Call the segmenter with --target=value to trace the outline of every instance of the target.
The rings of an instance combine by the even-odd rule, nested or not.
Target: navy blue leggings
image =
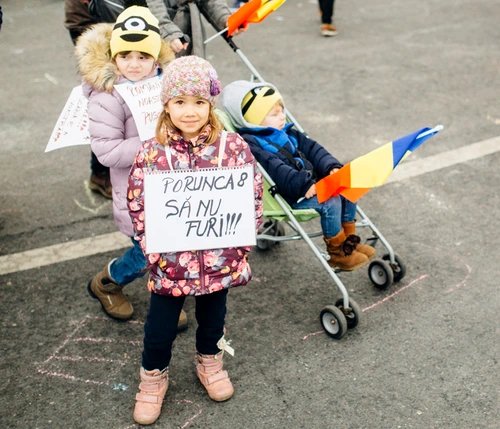
[[[160,295],[151,292],[150,306],[145,325],[144,346],[142,356],[142,366],[149,371],[156,369],[162,370],[168,366],[171,359],[173,343],[177,335],[177,326],[180,313],[186,297],[176,297]],[[196,348],[199,353],[211,355],[220,352],[217,343],[223,335],[225,320],[228,288],[217,292],[195,297],[195,312],[198,325],[196,333]]]

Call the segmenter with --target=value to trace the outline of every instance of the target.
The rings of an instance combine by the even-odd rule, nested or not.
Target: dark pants
[[[162,370],[169,365],[172,353],[172,346],[177,334],[177,326],[180,313],[186,297],[179,297],[165,296],[151,293],[150,306],[145,325],[144,347],[142,355],[142,366],[149,371],[156,369]],[[205,295],[195,297],[195,312],[198,325],[196,333],[196,349],[200,354],[213,355],[221,351],[216,345],[223,335],[226,311],[226,303],[228,288],[220,291]]]
[[[101,177],[105,176],[109,176],[109,168],[101,164],[98,160],[95,154],[91,150],[91,157],[90,164],[91,172]],[[68,30],[73,43],[75,46],[77,38],[83,33],[79,30],[72,29]]]
[[[323,24],[331,24],[334,11],[334,0],[319,0],[319,7],[322,13],[321,20]]]

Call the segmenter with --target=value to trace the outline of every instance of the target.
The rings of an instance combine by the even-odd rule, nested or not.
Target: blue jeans
[[[317,196],[313,196],[312,198],[308,199],[305,198],[301,201],[292,205],[292,209],[313,209],[320,213],[322,230],[325,237],[330,238],[336,236],[341,230],[341,222],[352,222],[355,218],[357,205],[353,203],[341,196],[336,196],[330,197],[325,203],[319,203]]]
[[[131,237],[133,247],[128,250],[120,257],[111,262],[109,269],[110,274],[113,280],[120,285],[125,285],[140,277],[144,276],[147,270],[147,262],[139,243]]]

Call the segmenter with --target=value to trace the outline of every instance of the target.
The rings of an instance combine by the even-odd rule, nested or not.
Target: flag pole
[[[434,134],[444,129],[443,125],[438,125],[433,128],[422,133],[417,136],[416,139],[419,139],[424,137],[430,134]]]
[[[206,44],[208,43],[217,37],[217,36],[221,35],[229,29],[227,27],[222,30],[218,32],[204,41],[204,44]]]

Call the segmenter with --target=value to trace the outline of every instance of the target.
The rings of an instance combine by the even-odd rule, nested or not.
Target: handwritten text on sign
[[[201,170],[197,171],[185,170],[144,172],[145,225],[146,235],[146,253],[159,253],[256,245],[254,186],[254,178],[253,165],[241,167]]]
[[[158,119],[163,107],[160,100],[161,86],[161,81],[158,76],[143,81],[135,82],[129,82],[115,85],[114,87],[123,98],[130,109],[137,127],[140,139],[145,141],[154,137]]]
[[[90,137],[88,127],[88,102],[86,98],[83,94],[81,85],[73,89],[57,121],[45,150],[47,152],[64,147],[86,144],[90,144]]]

